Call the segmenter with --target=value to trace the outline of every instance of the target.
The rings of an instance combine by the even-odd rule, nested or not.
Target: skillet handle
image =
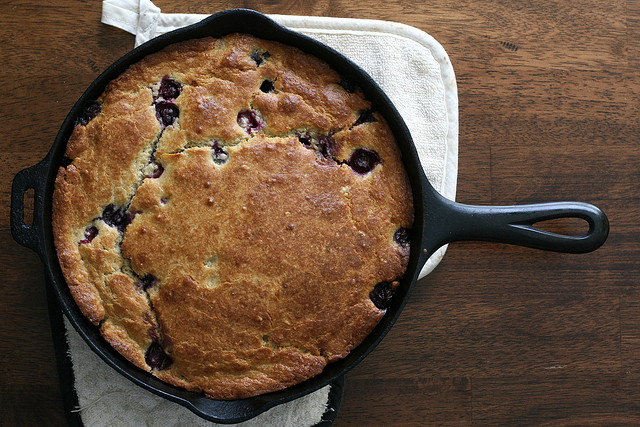
[[[441,244],[457,241],[488,241],[512,244],[545,250],[570,253],[584,253],[594,251],[604,243],[608,235],[609,225],[607,217],[602,210],[590,204],[578,202],[562,202],[509,206],[476,206],[461,204],[442,198],[443,206],[439,216],[444,219],[439,221],[440,231],[434,229],[433,225],[428,226],[439,238]],[[589,228],[585,235],[578,236],[557,234],[534,227],[534,223],[558,218],[577,218],[588,222]]]
[[[47,172],[50,165],[50,160],[48,156],[37,164],[28,168],[21,170],[15,177],[12,183],[10,215],[10,225],[13,238],[20,244],[33,250],[42,257],[43,238],[43,211]],[[29,189],[34,189],[34,203],[33,222],[30,226],[24,223],[24,194]]]

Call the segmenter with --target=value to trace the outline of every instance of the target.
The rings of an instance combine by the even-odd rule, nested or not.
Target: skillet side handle
[[[602,210],[590,204],[578,202],[560,202],[510,206],[473,206],[447,201],[445,202],[446,222],[446,234],[440,236],[444,243],[459,241],[488,241],[512,244],[550,251],[570,253],[585,253],[593,251],[600,247],[608,237],[609,223],[607,217]],[[577,218],[586,221],[590,227],[586,234],[577,236],[559,234],[543,230],[534,226],[535,223],[558,218]]]
[[[43,217],[44,196],[45,192],[47,171],[49,167],[49,158],[47,157],[38,164],[22,170],[16,175],[12,183],[10,215],[10,225],[13,238],[20,244],[33,250],[42,257]],[[24,223],[24,194],[29,189],[34,189],[34,203],[33,222],[30,226]]]

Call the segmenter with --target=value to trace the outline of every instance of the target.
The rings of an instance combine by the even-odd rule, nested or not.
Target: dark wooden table
[[[640,424],[640,168],[640,4],[637,0],[549,1],[482,1],[414,2],[398,0],[241,1],[194,0],[182,3],[157,0],[164,12],[212,12],[238,6],[270,13],[385,19],[415,26],[433,35],[448,51],[457,75],[460,110],[458,201],[475,204],[513,204],[570,199],[591,202],[605,210],[612,224],[609,240],[599,251],[584,255],[557,254],[498,244],[452,243],[441,265],[418,285],[398,322],[378,348],[346,377],[344,402],[336,425],[515,424]],[[37,255],[13,242],[9,230],[9,185],[16,172],[37,162],[46,154],[68,110],[97,74],[134,45],[132,35],[100,23],[101,5],[99,1],[63,0],[4,0],[0,5],[0,145],[0,198],[0,420],[3,425],[63,425],[65,421],[48,317],[42,267]],[[570,222],[553,226],[566,232],[583,232],[583,224]]]

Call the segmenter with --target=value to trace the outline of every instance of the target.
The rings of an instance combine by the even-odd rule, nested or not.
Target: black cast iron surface
[[[12,186],[11,229],[15,240],[37,252],[42,259],[53,292],[72,324],[93,350],[107,363],[127,378],[158,395],[181,404],[205,419],[221,423],[235,423],[249,419],[272,407],[312,392],[336,380],[360,362],[381,340],[397,319],[424,264],[430,255],[444,244],[464,240],[483,240],[508,243],[555,251],[578,253],[594,251],[607,239],[609,227],[606,215],[594,205],[577,202],[566,202],[500,207],[463,205],[444,199],[429,183],[423,171],[408,129],[392,103],[370,76],[345,57],[328,47],[312,39],[284,28],[260,13],[247,10],[229,10],[214,15],[197,24],[162,35],[138,47],[114,63],[92,83],[71,110],[64,122],[49,153],[40,163],[17,174]],[[128,66],[148,55],[176,42],[209,36],[217,37],[236,32],[248,33],[260,38],[272,40],[296,47],[325,61],[345,78],[354,81],[390,125],[402,154],[404,164],[411,181],[416,219],[411,234],[411,254],[407,270],[383,319],[366,339],[345,358],[329,365],[319,376],[281,391],[234,401],[218,401],[171,386],[132,365],[103,340],[97,328],[84,318],[70,295],[60,269],[54,247],[51,223],[51,203],[55,177],[76,118],[85,106],[100,95],[109,81],[121,74]],[[533,226],[537,222],[557,218],[580,218],[588,223],[590,231],[581,236],[560,235],[544,231]],[[35,189],[33,225],[23,223],[23,197],[26,189]]]

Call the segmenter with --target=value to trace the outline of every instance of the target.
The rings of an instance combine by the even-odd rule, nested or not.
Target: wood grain
[[[460,124],[458,201],[476,204],[518,204],[571,199],[596,203],[608,213],[612,229],[607,243],[597,252],[583,255],[556,254],[497,244],[464,242],[452,244],[439,268],[418,284],[398,322],[376,350],[346,377],[345,399],[335,426],[448,424],[635,425],[640,424],[640,224],[640,77],[640,3],[636,0],[585,1],[547,0],[532,2],[462,0],[443,2],[317,0],[178,1],[156,0],[164,12],[206,13],[243,6],[267,13],[383,19],[410,24],[433,35],[449,53],[458,81]],[[133,46],[133,36],[100,23],[101,3],[78,0],[6,0],[0,4],[0,23],[2,100],[0,104],[0,163],[0,262],[3,270],[0,297],[0,425],[65,425],[65,418],[50,333],[41,263],[35,254],[13,242],[9,230],[10,183],[17,172],[44,157],[70,107],[99,73]],[[554,224],[564,231],[580,231],[584,224]]]

